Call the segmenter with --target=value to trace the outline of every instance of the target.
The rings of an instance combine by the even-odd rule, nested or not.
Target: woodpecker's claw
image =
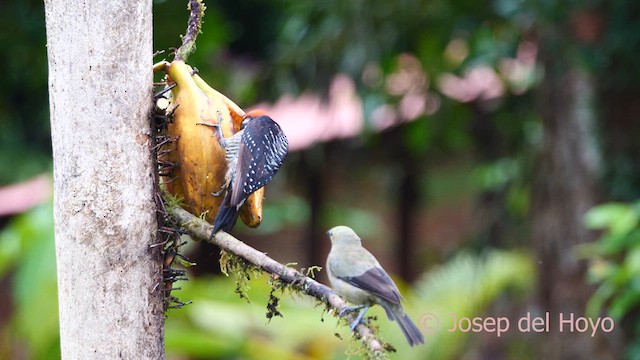
[[[201,122],[197,122],[199,123],[196,123],[196,125],[202,125],[210,127],[217,128],[215,129],[219,128],[220,125],[218,124],[213,124]]]
[[[214,124],[201,122],[196,123],[196,125],[203,125],[209,127],[214,128],[214,137],[216,137],[219,143],[224,147],[225,147],[225,140],[222,132],[222,128],[219,124],[221,120],[221,116],[219,112],[218,115],[218,123]]]
[[[212,195],[216,197],[217,197],[223,194],[223,193],[225,189],[226,188],[222,188],[222,189],[216,192],[212,192]]]

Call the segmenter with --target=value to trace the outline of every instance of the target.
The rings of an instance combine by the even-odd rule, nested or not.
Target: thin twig
[[[175,60],[186,61],[190,54],[191,54],[195,51],[196,47],[195,43],[198,35],[201,31],[204,13],[206,8],[202,0],[189,0],[188,8],[190,11],[188,22],[187,30],[185,34],[182,38],[182,44],[176,51],[175,56]]]
[[[224,231],[220,231],[209,241],[224,250],[236,255],[256,266],[280,280],[291,285],[292,287],[318,299],[336,310],[336,313],[349,305],[343,299],[330,288],[306,276],[297,270],[286,266],[276,261],[265,254],[247,245]],[[212,226],[203,220],[178,207],[173,207],[167,210],[180,226],[182,226],[194,239],[207,240],[212,230]],[[364,324],[359,324],[356,329],[361,338],[365,343],[372,354],[379,355],[384,354],[384,348],[371,329]],[[349,324],[355,320],[355,315],[349,312],[343,316]]]

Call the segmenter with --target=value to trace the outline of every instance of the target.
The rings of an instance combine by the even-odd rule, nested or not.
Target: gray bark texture
[[[154,196],[154,164],[151,151],[152,135],[149,118],[152,89],[152,0],[127,1],[123,0],[99,1],[45,0],[52,141],[54,160],[54,209],[60,322],[61,354],[63,359],[158,359],[164,357],[162,300],[160,291],[154,287],[161,282],[161,253],[148,247],[156,240],[157,226]]]
[[[593,293],[593,287],[585,283],[586,261],[578,259],[575,254],[575,245],[594,241],[597,234],[586,229],[583,222],[584,214],[598,202],[598,176],[600,164],[600,155],[595,138],[594,111],[588,107],[595,102],[594,97],[593,80],[585,73],[581,72],[565,61],[564,57],[556,53],[543,53],[546,74],[540,90],[541,98],[540,105],[543,127],[543,137],[532,192],[532,222],[533,244],[537,256],[539,271],[538,306],[541,311],[548,311],[551,315],[550,324],[559,324],[559,314],[584,316],[587,301]],[[539,349],[539,357],[546,359],[578,359],[582,358],[617,359],[616,350],[604,336],[593,338],[577,332],[560,332],[556,330],[545,334],[545,345]]]

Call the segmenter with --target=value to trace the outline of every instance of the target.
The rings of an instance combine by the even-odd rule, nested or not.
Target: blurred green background
[[[256,231],[236,226],[237,236],[283,263],[297,263],[297,267],[323,266],[329,246],[324,231],[340,223],[353,227],[401,287],[409,314],[426,334],[426,345],[410,349],[396,326],[375,308],[382,337],[396,346],[398,358],[435,359],[640,358],[640,141],[640,64],[640,3],[634,0],[519,0],[285,1],[249,0],[245,1],[208,1],[203,32],[189,61],[207,82],[246,108],[262,102],[282,124],[294,146],[281,172],[268,187],[264,223]],[[0,85],[0,291],[0,359],[55,359],[59,357],[52,207],[50,197],[51,156],[43,2],[10,0],[0,3],[0,41],[6,73]],[[170,359],[342,359],[358,351],[346,328],[314,301],[282,294],[281,314],[268,322],[265,316],[270,289],[267,277],[250,280],[249,303],[234,293],[235,282],[218,274],[218,250],[205,245],[190,245],[186,255],[198,264],[176,295],[194,304],[167,313],[166,349]],[[178,47],[188,17],[185,1],[154,1],[154,49]],[[448,332],[455,316],[509,317],[511,329],[499,337],[489,331]],[[612,332],[560,332],[555,326],[558,314],[595,318],[609,316],[616,322]],[[546,311],[553,316],[549,333],[519,332],[515,322],[527,313],[542,317]],[[155,59],[171,58],[168,52]]]

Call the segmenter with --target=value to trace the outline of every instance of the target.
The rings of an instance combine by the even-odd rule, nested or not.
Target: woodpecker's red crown
[[[243,117],[243,119],[250,119],[257,118],[261,116],[268,116],[268,114],[265,110],[261,109],[255,109],[245,113],[245,114]]]

